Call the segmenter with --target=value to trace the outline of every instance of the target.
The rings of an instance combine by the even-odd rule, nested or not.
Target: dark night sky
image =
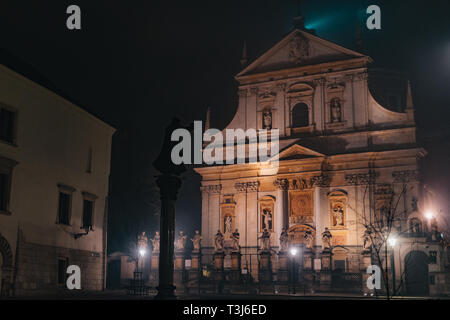
[[[113,142],[111,207],[110,211],[112,248],[119,248],[124,241],[127,222],[138,221],[141,229],[153,230],[157,229],[155,210],[147,203],[154,191],[151,187],[155,173],[150,165],[158,153],[162,142],[163,129],[173,115],[177,115],[187,122],[204,119],[207,105],[212,106],[212,125],[222,129],[232,118],[237,105],[236,84],[234,77],[240,70],[239,62],[244,39],[247,43],[250,60],[255,58],[273,45],[293,29],[292,21],[297,12],[297,1],[151,1],[61,0],[47,1],[2,0],[0,4],[0,23],[1,47],[30,64],[82,107],[118,129]],[[404,70],[411,76],[417,110],[416,117],[421,133],[435,133],[438,127],[445,128],[450,122],[450,18],[450,0],[409,1],[364,1],[308,0],[302,6],[307,26],[315,28],[318,36],[354,49],[357,22],[365,23],[365,8],[371,4],[379,4],[382,10],[382,31],[362,30],[367,52],[379,65]],[[200,226],[200,203],[199,180],[193,173],[188,173],[179,197],[177,226],[191,232]],[[82,31],[70,31],[66,29],[66,7],[72,4],[80,5],[82,12]]]

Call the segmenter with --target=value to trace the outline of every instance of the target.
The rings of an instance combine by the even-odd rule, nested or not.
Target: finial
[[[243,49],[242,53],[242,57],[240,61],[243,68],[244,67],[246,66],[248,62],[247,57],[247,48],[246,41],[244,41]]]

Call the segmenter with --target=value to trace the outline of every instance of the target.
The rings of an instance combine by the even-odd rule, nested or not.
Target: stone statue
[[[215,248],[216,252],[223,251],[224,247],[223,245],[224,237],[220,230],[218,230],[217,234],[215,236],[214,240]]]
[[[151,241],[153,246],[153,252],[159,252],[160,250],[160,235],[158,231],[156,231],[155,236]]]
[[[325,230],[322,234],[322,240],[323,250],[327,250],[331,249],[331,241],[332,235],[328,228],[325,228]]]
[[[185,250],[186,240],[187,242],[187,237],[181,229],[179,232],[178,239],[176,241],[176,246],[175,246],[178,251],[180,251]]]
[[[147,237],[145,232],[142,232],[138,237],[138,242],[137,240],[139,250],[143,249],[146,250],[148,243],[148,237]]]
[[[262,225],[263,229],[273,230],[272,229],[272,214],[270,210],[270,209],[265,208],[264,210],[263,208],[262,221]]]
[[[344,215],[343,208],[339,205],[335,205],[333,209],[333,214],[335,221],[335,225],[333,226],[344,226]]]
[[[331,121],[332,123],[336,123],[341,122],[341,104],[339,98],[336,98],[332,99],[330,104],[331,114]]]
[[[223,232],[227,233],[231,233],[232,231],[232,217],[230,216],[226,216],[225,221],[225,231]]]
[[[233,232],[232,236],[231,236],[233,248],[233,251],[238,252],[240,251],[239,241],[240,239],[240,235],[238,231],[238,229],[236,229],[235,232]]]
[[[280,236],[280,252],[286,252],[288,248],[288,243],[289,239],[287,231],[287,228],[283,228],[283,230]]]
[[[193,244],[193,251],[200,251],[201,245],[202,236],[200,234],[199,230],[196,230],[195,233],[194,237],[191,240]]]
[[[307,249],[312,249],[313,243],[313,236],[311,230],[307,230],[305,233],[304,240],[305,238],[305,245]]]
[[[267,129],[268,130],[272,129],[272,114],[270,110],[268,109],[267,109],[263,111],[263,129]]]
[[[270,251],[270,234],[267,229],[264,229],[263,233],[262,233],[261,237],[258,238],[261,239],[262,239],[262,250],[265,251]]]
[[[156,159],[153,163],[154,167],[163,174],[179,176],[186,171],[185,165],[181,164],[177,165],[173,163],[171,155],[173,148],[179,143],[176,141],[172,141],[171,138],[173,132],[177,129],[186,129],[192,132],[193,128],[193,125],[187,128],[182,127],[179,118],[173,118],[171,123],[166,127],[164,139],[162,149],[160,153]]]
[[[363,248],[365,252],[370,251],[372,247],[372,239],[371,235],[372,233],[370,229],[371,228],[367,228],[364,233],[363,236]]]

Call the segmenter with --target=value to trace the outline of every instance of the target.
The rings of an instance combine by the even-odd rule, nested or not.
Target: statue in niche
[[[191,240],[193,244],[193,251],[200,251],[201,245],[202,236],[200,234],[199,230],[196,230],[195,233],[194,237]]]
[[[153,239],[151,239],[151,240],[153,247],[153,252],[159,252],[160,250],[160,235],[158,231],[157,230]]]
[[[220,230],[219,229],[215,236],[214,240],[215,248],[216,252],[220,252],[223,251],[224,247],[223,245],[224,237]]]
[[[305,233],[304,240],[305,238],[305,245],[307,249],[312,249],[313,243],[313,236],[311,230],[307,230]]]
[[[264,229],[263,233],[262,233],[261,237],[258,238],[262,240],[262,250],[265,251],[270,251],[270,234],[267,229]]]
[[[178,239],[176,241],[176,249],[180,251],[184,250],[186,245],[187,237],[181,229],[179,232]]]
[[[338,123],[342,121],[341,116],[342,115],[341,108],[341,103],[339,98],[333,98],[330,103],[331,118],[331,122],[334,123]]]
[[[280,236],[280,251],[283,252],[287,251],[288,247],[288,243],[289,239],[287,231],[287,228],[283,228],[283,230]]]
[[[272,113],[270,109],[265,109],[263,112],[263,129],[271,130],[272,128]]]
[[[232,231],[232,217],[228,215],[225,217],[224,226],[224,233],[231,233]]]
[[[418,209],[418,201],[416,197],[413,197],[411,201],[412,211],[417,211]]]
[[[273,230],[272,227],[272,221],[273,221],[272,217],[272,213],[270,209],[269,208],[265,208],[263,209],[262,220],[262,229],[265,230],[263,229]]]
[[[333,210],[334,223],[333,226],[338,227],[344,227],[344,210],[341,204],[340,205],[339,203],[334,205]]]
[[[369,226],[365,231],[362,238],[363,238],[363,248],[364,252],[370,251],[372,247],[372,232]]]
[[[240,250],[239,242],[240,238],[240,235],[237,228],[233,233],[231,237],[233,249],[234,252],[239,252]]]
[[[325,228],[325,230],[322,234],[322,242],[323,250],[330,250],[331,246],[331,241],[332,235],[328,228]]]

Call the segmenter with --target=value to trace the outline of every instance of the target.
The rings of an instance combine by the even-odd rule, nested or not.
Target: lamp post
[[[293,289],[293,294],[296,294],[295,275],[295,257],[296,257],[298,252],[297,248],[293,247],[291,247],[289,251],[289,252],[291,256],[292,263],[291,272],[291,285]]]

